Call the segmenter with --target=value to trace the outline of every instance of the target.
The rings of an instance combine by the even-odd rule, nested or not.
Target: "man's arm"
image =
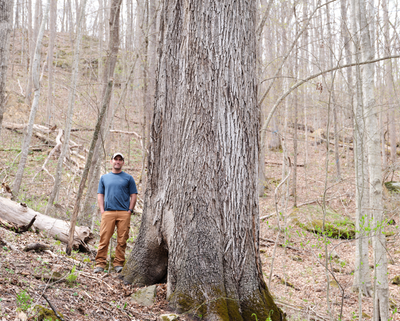
[[[137,194],[131,194],[130,197],[130,201],[129,210],[132,210],[133,212],[137,199]]]
[[[104,194],[97,194],[97,197],[98,205],[100,209],[101,214],[105,211],[104,208]]]

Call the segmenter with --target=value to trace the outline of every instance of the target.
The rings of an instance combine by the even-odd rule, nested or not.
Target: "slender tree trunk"
[[[0,136],[3,119],[3,115],[5,111],[6,103],[6,84],[8,64],[9,53],[10,45],[10,35],[12,27],[13,15],[13,0],[0,0]]]
[[[374,64],[368,64],[363,66],[362,70],[363,88],[363,101],[365,109],[366,119],[368,157],[369,179],[369,197],[371,213],[373,218],[373,230],[375,234],[373,238],[374,256],[374,320],[379,320],[386,321],[389,317],[389,295],[386,246],[386,239],[384,234],[382,225],[384,224],[382,194],[382,169],[380,149],[380,130],[378,117],[379,109],[375,102],[374,91]],[[369,28],[367,21],[366,4],[365,0],[359,0],[359,10],[361,37],[361,48],[363,60],[372,60],[374,56]]]
[[[87,0],[82,1],[80,17],[78,21],[77,32],[77,38],[75,44],[74,55],[73,70],[68,101],[68,109],[65,127],[64,142],[62,146],[60,156],[58,160],[53,189],[50,195],[46,209],[46,214],[48,214],[53,207],[58,195],[61,183],[62,175],[63,163],[68,150],[69,144],[70,135],[72,124],[72,120],[75,101],[76,90],[79,77],[79,66],[80,50],[80,46],[82,35],[82,27],[81,29],[82,18],[85,14],[86,2]]]
[[[68,8],[68,23],[69,27],[68,32],[69,30],[69,35],[71,46],[72,47],[74,47],[74,25],[73,20],[72,5],[71,0],[67,0]]]
[[[47,116],[47,122],[49,126],[52,124],[52,115],[53,93],[53,84],[54,80],[53,63],[53,56],[56,34],[56,30],[57,8],[57,0],[51,0],[50,11],[50,23],[49,27],[50,31],[50,35],[48,51],[48,81]]]
[[[145,198],[145,205],[139,234],[133,250],[122,273],[126,282],[138,284],[154,284],[167,277],[167,296],[171,305],[181,311],[188,311],[194,308],[207,320],[251,320],[253,312],[260,319],[285,320],[283,313],[276,307],[263,279],[259,251],[258,175],[259,113],[257,105],[255,17],[255,1],[233,1],[216,2],[202,1],[164,0],[161,15],[159,59],[156,88],[156,100],[153,118],[148,166],[148,180]]]
[[[102,104],[104,103],[104,96],[109,100],[105,102],[107,105],[106,115],[110,115],[108,118],[103,120],[104,123],[101,128],[100,139],[96,140],[96,145],[92,159],[91,169],[88,176],[89,184],[85,200],[84,199],[83,206],[82,215],[89,215],[91,211],[91,204],[96,205],[97,188],[96,188],[100,173],[101,160],[103,159],[103,153],[106,139],[107,139],[112,120],[112,116],[109,110],[112,94],[105,96],[108,86],[108,80],[114,77],[114,72],[117,60],[117,57],[119,49],[119,32],[120,10],[122,0],[113,0],[110,12],[109,29],[110,34],[109,36],[108,51],[103,71]]]
[[[15,12],[14,27],[15,29],[19,29],[20,23],[19,19],[20,13],[20,9],[21,5],[20,0],[16,0],[15,7]],[[13,1],[15,0],[7,1],[10,3],[8,4],[13,4]],[[2,9],[5,11],[7,10]],[[12,13],[12,8],[11,11]],[[4,8],[3,6],[2,8]]]
[[[28,19],[28,49],[27,60],[27,64],[28,70],[27,68],[28,76],[27,83],[25,93],[26,91],[26,97],[29,98],[28,89],[31,88],[31,71],[30,73],[31,65],[33,60],[33,56],[35,47],[35,43],[36,37],[34,40],[32,25],[32,0],[27,0],[28,8],[27,13]]]
[[[385,63],[385,84],[387,89],[388,113],[389,123],[390,151],[390,158],[393,165],[396,160],[396,150],[397,140],[396,129],[395,106],[394,104],[395,100],[394,89],[394,85],[392,73],[393,69],[391,60],[387,60]],[[391,55],[391,40],[389,30],[390,29],[389,22],[389,17],[387,4],[387,0],[382,0],[382,4],[384,24],[384,39],[386,57]],[[383,145],[384,147],[384,140]]]
[[[365,119],[365,113],[363,103],[363,98],[361,69],[358,64],[355,68],[354,103],[354,139],[355,147],[354,151],[356,183],[356,229],[358,233],[356,240],[355,263],[356,267],[354,275],[353,289],[358,291],[360,308],[359,315],[362,316],[362,295],[371,296],[372,286],[370,279],[368,256],[368,239],[367,231],[369,224],[368,172],[367,167],[368,162],[366,157],[367,153]],[[358,23],[357,22],[357,0],[351,0],[351,11],[352,15],[351,19],[352,29],[353,48],[355,53],[355,60],[357,63],[361,59],[359,50],[360,46]]]
[[[29,145],[31,140],[34,121],[38,107],[39,103],[40,91],[40,85],[39,80],[42,42],[44,31],[45,23],[47,19],[48,15],[50,0],[48,0],[46,6],[45,12],[43,18],[39,31],[36,44],[34,60],[32,66],[32,74],[34,90],[34,98],[32,104],[27,131],[24,137],[20,161],[17,172],[14,182],[13,187],[13,193],[16,198],[19,192],[26,163],[28,155],[29,149]]]
[[[294,96],[294,119],[293,123],[294,123],[293,146],[293,179],[292,188],[293,202],[294,202],[293,206],[297,208],[297,168],[298,158],[297,156],[298,150],[298,101],[299,95],[298,90],[296,90]],[[296,51],[295,57],[294,78],[297,79],[298,75],[299,64],[298,55],[298,48]]]
[[[333,82],[332,86],[331,99],[333,115],[334,135],[335,160],[337,174],[337,179],[341,181],[341,173],[339,153],[339,145],[338,128],[337,106],[335,98],[335,86]],[[331,47],[329,51],[329,67],[332,68],[334,67],[333,62],[334,45],[332,33],[331,28],[331,23],[329,5],[328,3],[326,6],[328,41]],[[333,81],[334,72],[331,72],[331,81]]]
[[[113,81],[111,80],[107,83],[107,87],[103,97],[102,105],[98,119],[96,125],[90,146],[88,155],[86,161],[85,166],[80,183],[72,215],[71,219],[68,243],[66,249],[66,254],[71,255],[73,244],[74,243],[75,227],[77,220],[78,214],[80,207],[80,203],[84,190],[87,178],[89,172],[89,168],[92,161],[93,154],[95,147],[100,131],[103,120],[108,106],[108,101],[112,98],[110,98],[113,86]],[[86,0],[83,0],[85,5],[86,5]]]

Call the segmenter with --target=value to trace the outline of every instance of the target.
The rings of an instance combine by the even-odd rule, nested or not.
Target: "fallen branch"
[[[0,237],[0,246],[5,246],[10,249],[14,251],[19,251],[15,246],[11,244],[4,240]]]
[[[273,162],[265,161],[265,164],[268,164],[281,166],[284,164],[277,162]],[[302,164],[298,164],[295,166],[299,167],[303,167],[306,165]]]
[[[133,135],[139,138],[140,139],[142,139],[142,136],[137,133],[133,131],[132,132],[117,130],[110,130],[111,133],[120,133],[129,135]]]
[[[305,202],[300,204],[298,204],[296,208],[302,207],[303,206],[308,205],[322,201],[323,200],[319,198],[314,200]],[[275,212],[268,214],[259,218],[261,220],[267,219],[275,215],[277,213]],[[325,202],[328,202],[332,200],[340,198],[340,197],[344,195],[338,195],[340,196],[336,196],[329,199],[325,200]],[[288,214],[289,216],[291,212],[289,212]]]
[[[261,242],[262,241],[271,243],[276,244],[284,248],[286,248],[294,250],[300,252],[302,252],[302,250],[291,246],[290,245],[286,245],[282,243],[277,242],[273,240],[268,239],[260,237]]]
[[[13,222],[9,221],[5,221],[0,219],[0,226],[8,230],[12,231],[16,233],[21,234],[29,230],[32,226],[36,219],[36,214],[27,225],[19,225]]]
[[[37,252],[49,250],[51,249],[51,247],[47,245],[39,243],[33,243],[29,244],[22,250],[26,252],[31,251],[35,251]]]
[[[64,321],[63,319],[58,313],[53,306],[44,293],[43,292],[42,296],[47,302],[57,317],[58,319],[59,317],[60,321]]]
[[[51,151],[45,161],[40,170],[36,173],[32,179],[32,183],[33,182],[37,175],[43,170],[47,172],[53,179],[53,181],[55,180],[54,176],[50,174],[48,170],[46,169],[46,165],[49,160],[55,153],[55,152],[59,151],[62,144],[61,141],[61,137],[63,133],[63,129],[59,129],[59,132],[56,138],[56,145]]]
[[[279,276],[275,274],[274,273],[274,277],[275,277],[284,285],[291,287],[297,291],[300,291],[300,289],[295,287],[294,285],[284,279]]]
[[[105,284],[113,293],[116,293],[114,289],[107,283],[100,278],[92,276],[89,274],[84,272],[80,272],[79,275],[83,275],[84,276],[95,280]],[[106,273],[105,275],[107,275]]]

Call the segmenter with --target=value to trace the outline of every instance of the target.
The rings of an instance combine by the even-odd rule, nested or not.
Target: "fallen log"
[[[68,243],[68,235],[70,227],[68,222],[45,215],[28,208],[25,204],[22,205],[6,198],[0,197],[0,218],[19,225],[26,225],[31,222],[34,216],[36,215],[36,219],[33,225],[33,227],[41,231],[44,231],[50,236],[64,243]],[[75,250],[79,249],[85,251],[90,251],[87,244],[93,239],[93,235],[88,227],[84,226],[80,226],[75,228],[73,247]]]
[[[5,220],[0,219],[0,227],[2,227],[9,230],[19,234],[21,234],[29,230],[33,224],[36,219],[36,214],[27,225],[19,225],[15,223],[11,222],[3,221]]]

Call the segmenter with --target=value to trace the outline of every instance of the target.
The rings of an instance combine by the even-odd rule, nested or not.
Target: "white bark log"
[[[35,215],[37,216],[33,226],[37,229],[46,233],[50,236],[64,243],[68,243],[68,236],[70,225],[68,222],[50,217],[42,214],[8,199],[0,197],[0,218],[18,224],[27,225]],[[75,228],[74,241],[74,248],[77,249],[82,242],[87,243],[93,238],[93,236],[89,228],[85,226],[80,226]]]

